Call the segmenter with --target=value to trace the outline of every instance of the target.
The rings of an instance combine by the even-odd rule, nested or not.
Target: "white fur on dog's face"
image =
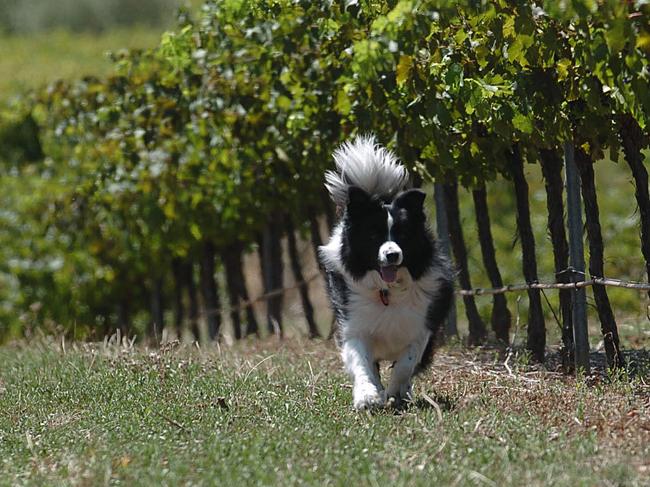
[[[378,262],[381,267],[392,265],[398,266],[402,264],[403,258],[403,254],[401,248],[395,242],[391,241],[387,241],[379,247]]]
[[[380,246],[378,254],[378,263],[380,267],[392,265],[398,266],[402,264],[403,258],[402,250],[397,243],[393,241],[392,232],[394,221],[389,208],[387,208],[387,240]]]

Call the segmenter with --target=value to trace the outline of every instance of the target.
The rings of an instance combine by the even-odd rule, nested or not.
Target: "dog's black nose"
[[[385,256],[388,264],[394,264],[398,262],[400,256],[400,252],[387,252]]]

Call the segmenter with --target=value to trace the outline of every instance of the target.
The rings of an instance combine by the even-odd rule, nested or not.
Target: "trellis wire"
[[[253,306],[258,303],[265,301],[272,298],[280,296],[288,292],[309,284],[321,276],[322,274],[319,272],[314,274],[302,281],[295,283],[291,286],[272,290],[255,298],[241,301],[238,306],[229,307],[230,309],[240,311]],[[204,315],[221,313],[222,309],[207,309],[203,311]]]
[[[456,290],[455,294],[458,296],[469,295],[478,296],[500,294],[511,292],[518,292],[525,291],[529,289],[572,289],[583,288],[595,285],[601,285],[632,289],[636,289],[646,291],[650,291],[650,283],[628,281],[624,281],[619,279],[596,277],[588,280],[571,283],[545,283],[541,282],[506,285],[499,288],[485,288],[463,289]],[[243,301],[235,308],[241,310],[298,288],[309,284],[323,275],[319,272],[312,275],[303,281],[297,282],[291,286],[273,290],[249,300]],[[220,312],[220,310],[207,310],[207,312]],[[567,269],[568,273],[572,269]]]
[[[537,282],[508,285],[497,288],[480,288],[455,290],[456,296],[470,295],[475,296],[491,295],[525,291],[529,289],[551,290],[556,289],[564,289],[583,290],[587,287],[599,285],[644,291],[650,291],[650,283],[630,281],[625,281],[620,279],[601,277],[594,277],[590,279],[568,283],[549,283]],[[324,275],[318,271],[303,281],[297,282],[291,286],[270,291],[257,297],[241,303],[232,309],[240,311],[259,303],[309,284]],[[586,361],[578,361],[578,355],[582,355],[576,347],[576,370],[581,370],[585,373],[589,373],[588,342],[586,342]],[[200,314],[204,316],[211,314],[221,313],[221,309],[209,309]],[[569,267],[564,272],[569,273],[573,276],[582,274]]]
[[[508,292],[514,292],[525,291],[529,289],[576,289],[589,287],[595,285],[600,285],[648,291],[650,290],[650,283],[626,281],[611,278],[599,277],[595,277],[589,280],[567,283],[545,283],[539,282],[510,285],[503,286],[499,288],[477,288],[468,290],[466,289],[457,290],[455,293],[462,296],[467,295],[475,296],[501,294]]]

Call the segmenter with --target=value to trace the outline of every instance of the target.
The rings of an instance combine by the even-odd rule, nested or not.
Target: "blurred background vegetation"
[[[0,0],[0,98],[6,99],[10,96],[40,86],[58,79],[68,79],[88,74],[103,76],[109,73],[113,65],[106,53],[133,48],[151,48],[157,45],[164,30],[173,26],[179,8],[196,10],[201,2],[197,0],[65,0],[54,2],[46,0]]]
[[[116,67],[112,56],[133,49],[148,49],[157,46],[165,30],[173,26],[179,9],[196,10],[201,3],[197,0],[66,0],[57,3],[46,0],[0,0],[0,114],[5,124],[0,124],[0,248],[0,340],[40,330],[57,333],[92,309],[101,309],[102,293],[86,292],[106,271],[91,256],[87,249],[73,248],[70,243],[53,237],[41,215],[48,205],[47,195],[60,194],[64,189],[56,179],[43,174],[40,149],[34,147],[30,154],[14,154],[9,148],[21,144],[17,139],[33,138],[33,131],[21,124],[15,126],[11,122],[22,118],[20,100],[32,90],[43,88],[58,80],[71,80],[86,76],[107,77]],[[44,319],[40,311],[44,306],[56,309],[57,320]],[[79,336],[85,335],[88,324],[79,324]],[[8,168],[8,160],[23,162],[18,167]],[[102,318],[98,317],[92,326],[101,326]]]
[[[129,27],[137,25],[158,28],[172,25],[176,10],[183,4],[183,0],[59,0],[55,2],[44,0],[0,0],[0,32],[16,35],[32,34],[55,30],[67,30],[73,32],[101,32],[117,28]]]
[[[91,336],[89,330],[104,330],[103,323],[115,313],[112,293],[101,289],[102,283],[111,284],[115,278],[110,267],[98,261],[90,249],[55,231],[43,215],[51,211],[52,200],[48,196],[67,192],[50,160],[41,161],[40,147],[32,147],[33,153],[11,154],[6,150],[0,153],[0,339],[24,335],[26,330],[66,331],[77,337]],[[169,0],[59,0],[0,0],[0,113],[7,126],[0,126],[0,148],[4,139],[25,137],[31,127],[22,125],[17,129],[9,122],[22,119],[21,106],[14,98],[33,88],[40,88],[59,79],[81,79],[86,76],[105,77],[116,70],[108,51],[117,56],[122,49],[146,49],[159,45],[163,32],[175,25],[176,12],[180,6],[196,12],[201,2]],[[640,251],[637,212],[631,176],[614,162],[603,160],[596,164],[597,185],[605,245],[605,274],[614,278],[644,280],[644,262]],[[505,283],[522,283],[521,251],[517,241],[514,194],[509,181],[498,178],[487,184],[493,231],[499,264]],[[552,250],[546,227],[546,204],[543,180],[537,165],[526,165],[540,276],[542,281],[552,281],[554,277]],[[650,333],[646,324],[647,294],[628,290],[612,289],[610,295],[624,339],[631,345],[647,339]],[[491,287],[484,272],[475,227],[471,193],[462,188],[460,203],[473,283],[476,287]],[[330,327],[330,316],[319,280],[311,289],[319,327],[325,335]],[[304,333],[298,295],[294,291],[288,297],[286,326],[290,333]],[[252,295],[263,292],[258,263],[254,254],[246,253],[244,263]],[[551,331],[550,344],[559,337],[559,328],[553,325],[553,307],[557,313],[558,302],[556,293],[547,293],[550,306],[544,301],[544,311]],[[525,320],[527,305],[525,295],[509,294],[509,307]],[[315,271],[316,265],[309,244],[301,238],[299,248],[308,271]],[[145,305],[134,317],[134,332],[145,334],[149,311]],[[489,297],[477,298],[480,313],[488,323],[492,303]],[[126,283],[143,302],[148,298],[141,282]],[[223,264],[217,263],[217,283],[225,296],[225,277]],[[285,284],[292,285],[294,278],[285,267]],[[591,309],[592,324],[597,328],[596,313]],[[172,309],[167,309],[167,322],[172,320]],[[459,317],[463,320],[462,303],[459,299]],[[431,222],[435,210],[430,196]]]

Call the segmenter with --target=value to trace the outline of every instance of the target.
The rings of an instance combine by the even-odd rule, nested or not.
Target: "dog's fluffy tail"
[[[368,193],[382,198],[389,199],[406,186],[409,177],[408,172],[392,152],[378,145],[373,134],[364,136],[359,136],[351,142],[344,143],[332,154],[338,171],[326,171],[325,176],[326,181],[325,185],[332,199],[336,205],[341,207],[347,204],[349,186],[357,186],[364,190]]]

